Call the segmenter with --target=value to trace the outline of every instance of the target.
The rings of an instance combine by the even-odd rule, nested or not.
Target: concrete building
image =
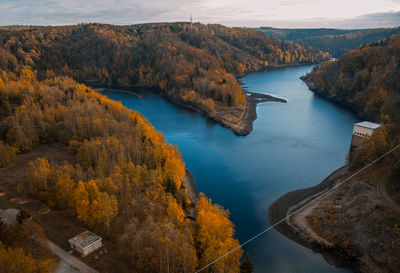
[[[102,246],[102,239],[100,236],[96,235],[89,231],[85,231],[80,234],[68,240],[69,243],[71,248],[75,250],[85,256],[96,250]]]
[[[382,125],[366,121],[365,121],[354,124],[352,137],[351,148],[352,149],[357,147],[360,146],[372,136],[375,130],[379,128]]]

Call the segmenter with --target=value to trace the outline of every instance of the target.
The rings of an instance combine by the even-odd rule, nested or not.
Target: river
[[[188,169],[192,172],[199,192],[203,192],[215,202],[222,205],[231,212],[230,218],[235,225],[237,237],[242,243],[269,226],[267,215],[268,208],[271,203],[286,192],[318,184],[333,171],[345,164],[345,158],[350,146],[353,123],[359,120],[349,111],[338,105],[313,94],[299,78],[311,70],[313,66],[299,66],[249,74],[240,80],[248,91],[268,94],[287,99],[287,103],[272,102],[257,105],[258,117],[254,124],[254,131],[249,135],[244,137],[236,136],[230,131],[208,120],[199,114],[175,105],[155,94],[150,94],[141,99],[131,94],[107,91],[102,92],[112,99],[120,101],[127,107],[142,113],[156,128],[162,132],[169,143],[178,145]],[[276,231],[271,230],[243,248],[249,252],[255,267],[255,272],[285,272],[312,273],[349,272],[331,266],[324,261],[322,257],[288,239]]]

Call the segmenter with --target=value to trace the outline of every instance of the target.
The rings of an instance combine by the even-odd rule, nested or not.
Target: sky
[[[262,26],[300,28],[332,27],[337,28],[364,28],[400,26],[400,0],[0,0],[0,25],[60,25],[95,22],[121,25],[154,22],[189,21],[191,15],[194,22],[209,23],[218,23],[229,26],[236,26],[255,27]]]

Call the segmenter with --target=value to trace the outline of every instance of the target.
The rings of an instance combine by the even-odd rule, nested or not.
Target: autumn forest
[[[355,170],[371,162],[384,154],[399,143],[400,117],[400,80],[400,34],[396,34],[384,39],[370,43],[345,54],[336,61],[324,63],[320,66],[315,67],[310,73],[303,77],[309,88],[318,94],[333,100],[352,109],[365,119],[374,121],[385,125],[374,134],[369,142],[351,152],[349,158],[350,167]],[[380,165],[380,167],[387,165],[390,170],[384,170],[395,178],[400,176],[400,167],[398,159],[400,154],[396,152]],[[398,189],[399,184],[393,184],[393,190]]]
[[[238,118],[246,109],[246,98],[235,76],[275,65],[314,63],[329,59],[330,55],[312,47],[267,37],[261,31],[239,28],[229,28],[219,25],[210,25],[179,23],[170,24],[150,24],[127,26],[120,26],[93,24],[59,27],[36,27],[14,30],[6,29],[0,30],[0,38],[3,42],[4,55],[9,67],[15,67],[16,63],[27,65],[38,71],[38,78],[56,75],[64,75],[93,86],[103,85],[108,86],[130,87],[139,85],[158,88],[167,98],[194,109],[224,124],[227,121],[238,122]],[[8,59],[7,54],[13,54]]]
[[[141,25],[125,27],[94,24],[60,27],[4,28],[0,29],[0,137],[0,166],[7,167],[20,153],[28,153],[41,145],[57,144],[68,148],[73,160],[57,164],[42,156],[31,161],[25,170],[28,183],[17,185],[17,193],[41,200],[54,209],[66,211],[73,215],[84,225],[97,231],[117,244],[127,262],[140,272],[154,272],[161,268],[169,268],[170,272],[191,272],[238,246],[228,212],[201,194],[197,200],[190,200],[184,180],[186,175],[185,165],[177,147],[167,144],[162,135],[140,114],[104,97],[83,84],[107,86],[127,86],[144,85],[158,88],[167,96],[189,104],[211,115],[216,115],[219,109],[236,107],[242,111],[246,98],[235,76],[270,65],[317,62],[330,57],[320,51],[267,37],[255,30],[233,29],[217,25],[175,23]],[[6,234],[11,231],[4,229],[0,238],[16,250],[1,248],[7,255],[2,256],[2,263],[9,267],[17,266],[13,258],[22,246],[29,255],[18,266],[25,266],[24,272],[50,272],[54,267],[54,261],[46,255],[33,251],[21,241],[8,242]],[[242,254],[239,250],[210,267],[211,272],[238,272]],[[196,218],[189,218],[189,211],[194,211]],[[34,263],[31,256],[44,265]]]
[[[28,165],[20,167],[18,183],[10,182],[9,193],[15,198],[30,198],[74,221],[82,228],[96,231],[110,245],[118,250],[111,254],[122,265],[109,265],[104,272],[129,268],[136,272],[194,272],[233,249],[237,250],[208,267],[204,272],[214,273],[231,272],[252,272],[252,264],[245,259],[227,210],[215,203],[202,192],[194,199],[189,193],[191,175],[177,146],[167,143],[163,135],[141,114],[94,91],[99,87],[132,90],[138,87],[145,87],[175,103],[199,112],[226,127],[230,123],[238,123],[248,110],[248,98],[238,79],[250,72],[289,65],[319,64],[303,79],[314,92],[351,107],[361,115],[386,125],[384,129],[379,130],[368,144],[351,152],[349,159],[350,167],[355,170],[381,155],[399,141],[400,119],[400,53],[400,34],[368,44],[347,53],[335,61],[329,61],[332,55],[324,50],[313,47],[304,42],[285,41],[265,35],[260,29],[232,28],[214,24],[186,23],[155,23],[124,26],[101,24],[84,24],[51,27],[21,26],[0,27],[0,171],[16,165],[21,156],[30,154]],[[47,239],[44,224],[28,215],[19,215],[12,226],[0,225],[0,272],[54,272],[57,264],[51,252],[41,246]],[[394,175],[400,176],[400,166],[395,162],[390,167]],[[63,160],[53,160],[50,153],[58,153]],[[342,48],[333,54],[348,52]],[[52,152],[37,152],[41,148]],[[321,37],[316,43],[324,43]]]

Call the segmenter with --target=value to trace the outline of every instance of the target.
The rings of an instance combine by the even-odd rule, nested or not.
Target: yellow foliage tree
[[[61,208],[73,207],[73,201],[74,195],[75,183],[71,178],[67,177],[61,177],[56,184],[55,189],[55,193],[57,205],[60,209]]]
[[[39,197],[39,193],[42,191],[47,191],[49,188],[49,181],[51,177],[51,173],[50,165],[47,159],[45,158],[38,158],[34,161],[29,163],[28,175],[30,179],[30,190],[33,195],[37,197]]]
[[[6,248],[0,240],[0,272],[11,273],[39,273],[38,267],[35,260],[31,255],[27,255],[23,249],[21,248],[14,249],[10,248]]]
[[[6,167],[11,161],[15,156],[17,152],[17,150],[16,148],[4,143],[1,139],[0,141],[0,167]]]
[[[101,192],[103,193],[100,193],[99,204],[99,216],[100,220],[106,224],[107,231],[109,231],[110,227],[110,223],[113,218],[118,214],[118,203],[117,199],[113,196],[112,196],[105,192]]]
[[[86,223],[87,222],[89,205],[89,195],[85,188],[85,186],[82,181],[79,181],[77,186],[74,191],[73,200],[74,208],[76,215],[77,213],[77,218]]]
[[[206,198],[204,194],[200,194],[196,206],[196,210],[198,215],[196,219],[196,241],[199,246],[198,250],[200,258],[199,267],[201,268],[235,248],[239,247],[238,249],[209,267],[206,272],[239,272],[240,260],[243,252],[238,241],[233,238],[234,234],[233,224],[228,218],[229,212],[217,205],[213,205],[210,199]]]
[[[169,145],[167,149],[167,157],[165,162],[164,171],[165,178],[168,183],[172,183],[174,187],[175,188],[171,191],[175,194],[177,190],[179,190],[182,184],[183,178],[185,175],[185,166],[183,161],[180,156],[180,154],[176,146]]]
[[[180,206],[177,203],[175,199],[171,197],[168,202],[167,213],[169,218],[170,217],[175,223],[180,224],[182,224],[184,220],[185,216],[184,212]]]

